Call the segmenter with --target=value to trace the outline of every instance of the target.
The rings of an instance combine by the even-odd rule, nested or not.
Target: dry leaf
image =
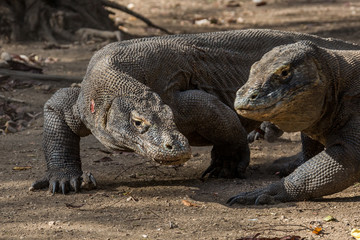
[[[316,227],[312,229],[312,232],[317,235],[318,235],[322,232],[322,228],[320,227]]]
[[[18,170],[18,171],[31,169],[33,167],[29,166],[26,166],[22,167],[13,167],[13,170]]]
[[[351,236],[355,238],[356,240],[360,240],[360,229],[352,229],[351,234]]]
[[[336,219],[332,216],[330,215],[324,218],[322,219],[327,222],[332,221],[336,221]]]
[[[190,207],[199,207],[199,205],[189,202],[191,201],[186,200],[182,200],[183,205]]]

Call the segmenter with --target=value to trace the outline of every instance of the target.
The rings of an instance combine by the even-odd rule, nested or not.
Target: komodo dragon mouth
[[[289,104],[294,97],[299,96],[303,92],[309,87],[306,85],[298,85],[287,91],[275,91],[267,94],[265,93],[261,93],[264,97],[259,98],[255,100],[253,100],[249,93],[244,96],[237,96],[234,106],[237,113],[245,117],[256,119],[256,117],[261,117],[261,119],[272,117],[270,116],[274,114],[280,109],[280,110],[284,108],[284,104]]]
[[[167,150],[149,143],[148,143],[141,147],[141,151],[145,151],[143,154],[147,156],[156,162],[163,165],[179,165],[184,163],[190,159],[191,157],[191,150],[187,147],[176,149],[174,148],[169,150],[174,150],[173,152],[171,151],[165,151]]]

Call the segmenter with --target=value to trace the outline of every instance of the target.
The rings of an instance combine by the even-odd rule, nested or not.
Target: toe
[[[59,187],[59,182],[56,180],[51,180],[49,185],[49,189],[50,191],[53,195],[58,191]]]
[[[72,188],[76,193],[80,191],[80,189],[81,183],[79,178],[77,176],[76,178],[72,178],[70,182],[70,184]]]

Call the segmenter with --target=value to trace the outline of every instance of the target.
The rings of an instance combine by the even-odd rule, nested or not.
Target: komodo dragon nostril
[[[165,144],[165,148],[169,150],[172,150],[173,148],[174,147],[170,144]]]

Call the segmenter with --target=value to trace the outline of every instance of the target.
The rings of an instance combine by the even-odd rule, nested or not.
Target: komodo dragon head
[[[96,107],[96,102],[91,108],[93,112],[94,122],[91,132],[107,147],[116,150],[131,150],[156,161],[162,164],[171,165],[175,165],[183,163],[189,159],[191,155],[190,146],[187,139],[176,127],[172,111],[169,106],[163,103],[160,98],[156,93],[150,91],[134,94],[130,93],[122,94],[103,104],[103,100],[99,101],[100,107]]]
[[[308,128],[321,117],[327,90],[327,82],[321,68],[318,58],[319,52],[317,47],[309,41],[304,41],[293,44],[285,45],[277,47],[264,55],[261,60],[252,65],[247,83],[238,90],[234,106],[238,114],[248,118],[260,121],[271,121],[285,131],[301,131]]]

